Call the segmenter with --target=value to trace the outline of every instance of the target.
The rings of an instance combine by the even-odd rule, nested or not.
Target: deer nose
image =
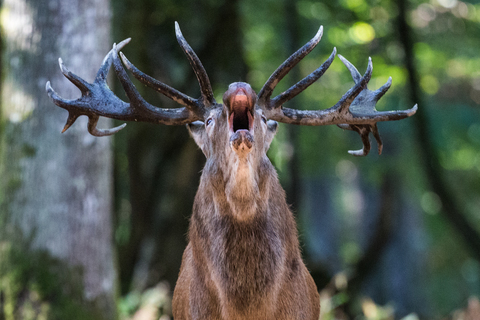
[[[233,150],[240,156],[246,156],[252,149],[254,141],[253,135],[249,131],[244,129],[240,129],[233,133],[230,137],[230,144]]]

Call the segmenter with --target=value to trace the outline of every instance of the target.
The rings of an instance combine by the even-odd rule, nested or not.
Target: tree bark
[[[2,114],[0,202],[0,306],[4,319],[115,319],[116,274],[111,233],[112,157],[109,138],[96,138],[88,134],[85,119],[81,119],[62,136],[60,132],[68,113],[56,107],[45,93],[45,84],[49,79],[56,91],[65,98],[78,98],[81,94],[59,71],[57,59],[61,56],[68,68],[91,83],[104,56],[110,48],[110,13],[109,0],[4,0],[2,19],[4,35],[5,51],[3,55]]]

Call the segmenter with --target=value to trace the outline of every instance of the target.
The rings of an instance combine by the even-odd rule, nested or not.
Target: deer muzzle
[[[230,144],[235,152],[240,155],[250,153],[254,143],[253,133],[255,112],[256,94],[248,83],[238,82],[231,84],[224,95],[223,100],[228,112],[228,122],[230,138]]]

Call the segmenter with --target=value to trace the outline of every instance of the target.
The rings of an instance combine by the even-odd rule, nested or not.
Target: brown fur
[[[175,320],[198,319],[263,319],[267,320],[298,319],[318,320],[320,308],[317,289],[301,258],[295,221],[285,199],[285,194],[279,183],[276,172],[265,153],[276,130],[276,123],[262,123],[261,110],[256,110],[253,132],[253,146],[249,152],[237,150],[229,141],[227,116],[228,108],[220,106],[212,111],[213,125],[193,124],[190,131],[207,158],[194,204],[189,231],[189,243],[184,253],[179,277],[173,297],[173,313]]]

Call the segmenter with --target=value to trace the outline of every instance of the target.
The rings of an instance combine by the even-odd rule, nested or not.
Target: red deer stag
[[[379,154],[382,147],[376,123],[380,121],[399,120],[413,115],[418,107],[402,111],[376,112],[375,104],[391,86],[391,79],[377,91],[371,91],[366,88],[372,72],[371,59],[363,77],[352,64],[340,56],[356,83],[333,107],[325,110],[308,111],[285,108],[283,104],[294,97],[320,78],[334,60],[336,49],[318,69],[278,96],[271,98],[272,92],[279,81],[319,43],[323,30],[321,26],[316,36],[286,60],[270,77],[257,95],[249,84],[241,82],[231,84],[223,97],[223,105],[215,101],[208,76],[196,54],[186,41],[176,23],[176,36],[194,71],[200,85],[201,97],[194,99],[143,73],[130,63],[120,50],[130,39],[115,45],[105,58],[93,83],[88,83],[68,70],[59,59],[61,72],[81,90],[82,96],[76,100],[62,100],[47,82],[46,90],[56,105],[69,111],[69,116],[63,131],[67,130],[80,115],[88,116],[88,131],[95,136],[110,135],[122,129],[126,124],[113,129],[101,130],[96,127],[99,116],[130,121],[141,121],[172,125],[186,125],[192,136],[207,158],[194,203],[189,232],[189,243],[183,255],[183,260],[173,299],[173,311],[175,320],[190,319],[318,319],[320,309],[317,289],[301,258],[295,222],[274,168],[266,154],[277,128],[277,122],[312,126],[333,124],[360,133],[363,143],[363,149],[349,152],[356,156],[364,156],[370,151],[369,132],[377,139]],[[123,65],[141,82],[182,105],[182,108],[166,109],[154,107],[141,97],[128,77]],[[129,100],[128,104],[114,95],[107,85],[106,77],[112,64]]]

